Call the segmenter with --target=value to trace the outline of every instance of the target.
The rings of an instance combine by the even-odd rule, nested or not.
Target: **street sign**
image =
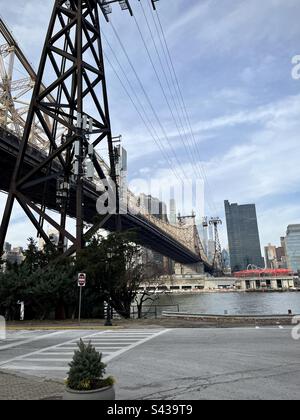
[[[86,285],[86,274],[84,273],[79,273],[78,276],[78,287],[85,287]]]
[[[81,315],[82,297],[82,290],[86,285],[86,274],[84,273],[79,273],[78,276],[78,287],[80,288],[79,297],[79,308],[78,319],[80,325],[81,319]]]

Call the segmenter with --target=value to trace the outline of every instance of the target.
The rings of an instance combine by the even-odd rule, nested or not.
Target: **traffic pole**
[[[79,313],[78,320],[80,326],[81,320],[81,315],[82,299],[82,288],[84,287],[80,286],[79,289],[80,289],[79,294]]]
[[[79,273],[78,276],[78,285],[80,290],[79,293],[79,304],[78,319],[79,325],[81,322],[81,316],[82,298],[82,288],[86,286],[86,274],[84,273]]]

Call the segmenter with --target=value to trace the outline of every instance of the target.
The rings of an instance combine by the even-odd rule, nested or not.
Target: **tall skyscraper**
[[[278,267],[277,252],[277,248],[271,244],[267,244],[269,245],[265,247],[265,258],[266,268],[269,269],[277,269]]]
[[[286,259],[285,248],[284,246],[278,247],[277,247],[270,244],[269,245],[265,247],[265,258],[266,268],[269,269],[282,269],[287,268]],[[283,243],[282,240],[284,238],[281,238],[281,243]]]
[[[264,259],[262,258],[259,234],[257,219],[256,208],[254,204],[242,205],[235,204],[230,204],[229,201],[225,201],[225,208],[227,227],[230,258],[232,271],[246,270],[249,265],[254,265],[263,268],[264,266]]]
[[[202,241],[202,244],[204,248],[205,254],[208,255],[208,228],[202,224],[198,224],[198,230],[200,237]]]
[[[213,230],[213,226],[211,225],[209,225],[208,230],[208,241],[207,252],[208,258],[210,262],[214,262],[213,261],[215,254],[215,250],[216,246],[214,238]]]
[[[140,194],[139,200],[140,202],[140,206],[144,208],[148,214],[153,216],[165,222],[168,222],[167,207],[165,203],[161,201],[157,198],[150,195]],[[155,264],[161,271],[161,273],[169,274],[173,274],[173,262],[169,258],[165,257],[157,252],[144,248],[142,250],[142,260],[143,264],[147,264],[151,262]]]
[[[175,199],[170,199],[170,216],[169,214],[170,222],[171,224],[176,225],[177,223],[176,205],[176,203]]]
[[[292,271],[296,273],[300,270],[300,224],[296,224],[298,225],[289,225],[287,229],[287,235],[285,239],[285,243],[287,256],[288,268],[292,270]]]
[[[144,208],[148,214],[156,217],[162,220],[167,221],[168,221],[167,211],[167,207],[165,203],[162,202],[157,198],[150,195],[140,194],[139,200],[140,202],[140,206]]]
[[[12,248],[12,245],[10,243],[6,242],[5,241],[4,248],[4,252],[10,252]]]
[[[222,252],[222,256],[224,264],[225,269],[226,268],[230,268],[230,258],[229,251],[227,249],[223,249]]]
[[[167,205],[163,202],[160,201],[159,204],[159,218],[166,222],[168,222],[167,209]]]

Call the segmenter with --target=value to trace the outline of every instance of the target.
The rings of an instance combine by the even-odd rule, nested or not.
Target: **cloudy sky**
[[[300,82],[292,79],[292,57],[300,53],[300,2],[295,0],[160,0],[157,4],[158,13],[164,30],[194,134],[192,139],[186,120],[176,116],[182,114],[176,99],[158,34],[155,24],[147,0],[138,1],[130,0],[137,21],[115,5],[111,17],[112,25],[103,21],[104,45],[107,58],[107,79],[114,135],[123,134],[123,146],[128,150],[130,179],[157,179],[162,185],[177,184],[179,178],[196,178],[204,173],[206,182],[206,214],[224,216],[224,200],[241,203],[256,203],[262,244],[279,243],[279,237],[284,235],[288,224],[300,223],[300,202],[299,198],[300,174],[299,165],[300,143]],[[0,0],[0,11],[32,63],[37,68],[53,0],[13,0],[9,2]],[[34,230],[27,225],[20,210],[16,208],[14,214],[14,224],[7,239],[19,245]],[[109,63],[110,61],[133,98],[138,110],[145,109],[154,129],[147,129]],[[119,36],[142,84],[142,89],[117,39],[113,27]],[[143,12],[146,16],[165,70],[164,74]],[[5,195],[0,198],[0,215],[3,210]],[[141,29],[148,51],[142,41],[136,21]],[[116,56],[126,75],[126,80],[116,61]],[[221,238],[226,246],[225,228]],[[153,131],[157,134],[156,143],[153,138]],[[164,155],[157,144],[162,144]],[[149,51],[154,67],[149,60]]]

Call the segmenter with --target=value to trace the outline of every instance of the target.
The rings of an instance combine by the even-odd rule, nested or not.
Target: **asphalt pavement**
[[[0,384],[9,378],[2,375],[13,375],[14,380],[19,377],[23,382],[25,376],[29,382],[31,377],[34,385],[36,380],[51,387],[49,395],[53,395],[52,385],[61,384],[66,375],[69,362],[80,338],[87,342],[91,341],[98,351],[103,352],[104,361],[108,364],[107,373],[117,379],[116,391],[118,400],[211,400],[228,399],[283,400],[300,398],[300,342],[292,338],[292,327],[274,327],[222,329],[207,329],[191,328],[187,329],[145,328],[94,331],[96,330],[82,330],[17,331],[9,333],[8,340],[0,342]],[[4,384],[0,391],[0,398],[4,399]],[[57,394],[62,390],[57,385]],[[35,392],[33,387],[31,398]]]

